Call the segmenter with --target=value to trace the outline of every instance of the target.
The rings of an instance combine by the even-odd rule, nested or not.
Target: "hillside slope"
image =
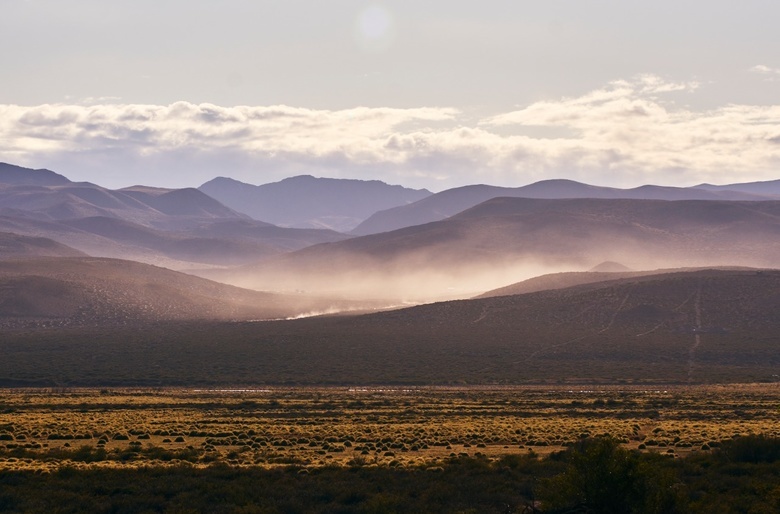
[[[475,298],[487,298],[499,296],[507,296],[531,293],[541,291],[566,288],[581,285],[597,283],[613,280],[638,277],[655,274],[660,274],[666,272],[661,270],[651,271],[611,272],[565,272],[543,275],[505,286],[483,293]]]
[[[246,290],[213,282],[162,268],[125,260],[89,258],[50,258],[0,261],[0,325],[6,328],[19,327],[109,326],[145,323],[166,320],[267,319],[293,317],[315,310],[349,308],[354,306],[348,302],[298,296],[285,296]]]
[[[39,237],[31,237],[5,232],[0,232],[0,260],[18,259],[40,257],[71,257],[86,256],[84,253],[50,239]]]
[[[254,386],[262,384],[311,385],[334,384],[364,385],[377,384],[441,385],[502,384],[637,384],[744,382],[775,382],[780,361],[780,271],[702,270],[667,274],[513,296],[446,302],[369,315],[248,323],[180,323],[146,324],[141,328],[72,328],[31,331],[5,331],[0,346],[0,378],[13,383],[44,383],[98,385],[207,385]]]

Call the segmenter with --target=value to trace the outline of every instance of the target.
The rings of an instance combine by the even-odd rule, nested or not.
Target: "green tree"
[[[675,473],[662,462],[663,457],[644,456],[621,447],[613,438],[585,439],[561,455],[567,465],[565,472],[546,481],[540,490],[546,512],[565,512],[573,510],[603,514],[646,514],[678,512],[677,505],[678,492]]]

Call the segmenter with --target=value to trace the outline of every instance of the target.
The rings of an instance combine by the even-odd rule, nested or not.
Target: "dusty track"
[[[694,304],[695,322],[696,326],[695,327],[694,343],[689,350],[688,369],[687,380],[690,384],[693,380],[693,375],[695,367],[695,353],[701,343],[701,335],[700,333],[702,325],[701,306],[701,296],[702,282],[699,281]]]

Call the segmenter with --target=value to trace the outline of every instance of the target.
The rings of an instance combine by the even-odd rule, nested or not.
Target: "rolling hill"
[[[93,184],[69,182],[63,185],[0,184],[0,215],[12,215],[21,212],[29,217],[43,221],[57,221],[96,216],[115,218],[158,229],[176,230],[192,226],[204,220],[215,219],[242,219],[246,217],[220,204],[215,200],[195,189],[141,191],[137,188],[113,191]]]
[[[411,203],[431,195],[430,191],[411,189],[378,181],[320,178],[305,175],[288,178],[278,182],[255,186],[224,177],[214,179],[200,186],[200,190],[239,212],[245,213],[255,219],[266,221],[285,227],[308,228],[324,228],[345,232],[353,229],[361,222],[377,211]]]
[[[82,327],[32,331],[6,330],[0,345],[0,380],[9,383],[55,383],[61,385],[243,385],[403,384],[416,385],[527,384],[642,384],[776,381],[780,360],[777,349],[780,326],[780,272],[769,270],[700,270],[626,279],[513,296],[445,302],[361,316],[319,317],[288,321],[229,323],[201,322],[175,323],[148,323],[140,327]]]
[[[0,261],[0,326],[5,328],[24,327],[108,326],[131,325],[167,320],[238,320],[283,318],[303,315],[312,311],[356,308],[355,303],[302,296],[285,296],[246,290],[213,282],[189,275],[132,261],[82,257],[78,258],[47,258]]]
[[[780,264],[780,202],[614,200],[592,199],[547,200],[516,198],[496,198],[442,221],[311,247],[246,267],[216,272],[208,277],[266,290],[292,288],[310,291],[422,301],[470,296],[526,278],[550,272],[591,268],[594,264],[609,260],[629,263],[634,269],[739,265],[757,267],[774,267]]]
[[[710,191],[737,191],[751,194],[780,196],[780,180],[773,180],[771,181],[765,181],[746,183],[737,183],[724,185],[702,184],[695,186],[697,188]]]
[[[46,238],[40,237],[31,237],[10,233],[0,232],[0,260],[42,257],[82,257],[87,255],[84,253]]]
[[[668,272],[669,270],[650,271],[608,272],[589,271],[585,272],[563,272],[538,276],[523,281],[486,292],[475,298],[482,298],[516,295],[556,289],[562,289],[575,286],[643,276]]]
[[[573,199],[577,198],[663,200],[723,200],[742,201],[775,200],[779,199],[771,190],[763,191],[759,188],[749,188],[745,185],[746,190],[702,187],[690,188],[668,187],[648,185],[630,189],[623,189],[588,185],[569,180],[546,180],[516,188],[506,188],[484,185],[472,185],[443,191],[408,205],[397,207],[377,212],[360,224],[351,232],[355,235],[366,235],[384,232],[445,219],[490,199],[498,197],[533,198],[538,199]]]

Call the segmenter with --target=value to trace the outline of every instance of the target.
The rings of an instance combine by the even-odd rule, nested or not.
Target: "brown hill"
[[[40,257],[69,257],[86,256],[84,253],[50,239],[39,237],[31,237],[10,233],[0,232],[0,260]]]
[[[421,301],[468,296],[524,278],[561,270],[588,269],[597,263],[610,260],[630,263],[636,269],[738,265],[757,267],[780,266],[780,202],[679,201],[574,199],[570,200],[546,200],[511,198],[496,198],[443,221],[311,247],[257,265],[212,275],[216,279],[268,290],[291,288],[323,292],[335,291],[368,297],[389,297]]]
[[[165,385],[350,384],[416,384],[421,385],[615,383],[701,383],[775,381],[780,359],[777,349],[780,331],[780,271],[703,270],[648,276],[521,295],[438,303],[377,314],[258,323],[170,323],[145,325],[142,329],[107,328],[24,331],[6,331],[0,345],[0,377],[15,383],[48,381],[63,384]]]
[[[555,289],[559,289],[590,284],[596,284],[600,286],[605,282],[631,278],[639,279],[643,277],[676,273],[700,271],[704,269],[715,269],[739,271],[756,271],[752,268],[729,266],[728,267],[708,268],[662,269],[638,271],[596,271],[592,270],[587,272],[563,272],[543,275],[489,291],[475,297],[476,298],[486,298],[530,293]]]
[[[595,271],[585,272],[565,272],[543,275],[489,291],[478,296],[475,298],[485,298],[523,294],[555,289],[562,289],[575,286],[643,276],[668,272],[670,270],[658,270],[654,271],[614,272],[599,272]]]
[[[622,264],[612,261],[605,261],[593,267],[588,271],[595,272],[629,272],[633,270]]]
[[[189,275],[132,261],[94,258],[53,258],[0,261],[0,325],[5,327],[34,326],[122,325],[164,320],[263,319],[293,317],[317,310],[332,310],[355,308],[353,303],[300,296],[285,296],[246,290],[213,282]]]

